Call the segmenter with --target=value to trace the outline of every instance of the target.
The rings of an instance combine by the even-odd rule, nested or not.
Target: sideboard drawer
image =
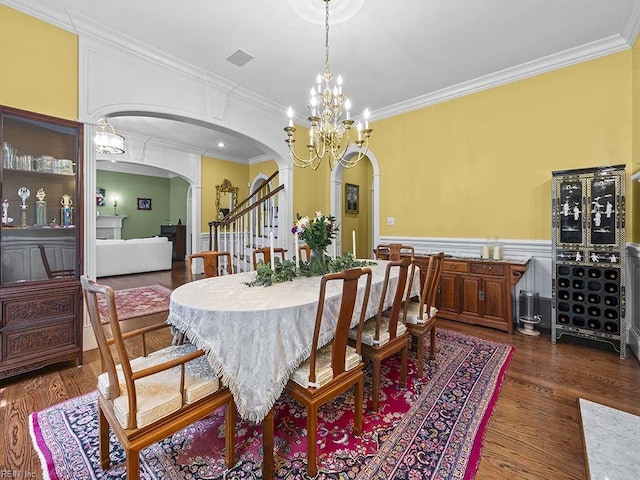
[[[505,265],[498,265],[487,263],[472,263],[470,266],[471,273],[486,275],[505,276]]]
[[[447,271],[461,272],[465,273],[469,271],[469,263],[465,262],[452,261],[444,260],[442,270]]]

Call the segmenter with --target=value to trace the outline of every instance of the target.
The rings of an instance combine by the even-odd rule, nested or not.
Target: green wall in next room
[[[105,206],[97,207],[98,215],[114,215],[113,199],[117,197],[117,205],[116,214],[128,217],[123,220],[122,238],[126,239],[156,236],[160,233],[160,226],[164,224],[176,224],[180,218],[185,224],[186,214],[186,198],[189,185],[186,181],[180,178],[167,178],[97,170],[97,187],[105,190]],[[137,198],[146,198],[151,199],[151,210],[138,210]]]

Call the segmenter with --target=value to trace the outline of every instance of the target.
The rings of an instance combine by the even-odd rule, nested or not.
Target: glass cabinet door
[[[2,201],[2,226],[0,238],[1,260],[1,284],[6,285],[18,283],[72,277],[76,278],[81,274],[80,267],[79,245],[81,233],[80,223],[82,207],[81,186],[78,181],[81,162],[80,144],[82,128],[78,123],[32,114],[13,113],[10,109],[2,113],[2,183],[0,197]]]

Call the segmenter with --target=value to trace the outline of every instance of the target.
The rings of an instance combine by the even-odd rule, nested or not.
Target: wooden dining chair
[[[225,433],[226,467],[231,468],[235,463],[234,439],[235,435],[235,408],[230,390],[222,386],[205,356],[203,351],[190,344],[171,346],[151,353],[147,351],[146,334],[169,326],[165,323],[149,326],[123,333],[121,329],[116,308],[114,291],[110,287],[98,284],[82,275],[81,283],[89,317],[98,346],[103,372],[98,378],[99,444],[101,466],[104,471],[110,467],[109,444],[109,427],[113,430],[125,451],[127,480],[138,480],[140,475],[139,466],[139,454],[140,450],[177,432],[221,407],[225,407]],[[105,325],[101,319],[98,307],[98,294],[106,297],[107,316]],[[141,339],[142,356],[135,357],[128,352],[133,350],[130,339]]]
[[[401,351],[400,384],[405,386],[410,336],[400,314],[409,298],[408,279],[414,276],[415,266],[411,258],[406,257],[387,264],[377,315],[365,322],[362,335],[362,353],[364,358],[372,362],[373,372],[372,410],[377,412],[379,400],[381,361]],[[391,296],[393,300],[389,315],[385,317],[385,299]],[[357,328],[352,328],[349,333],[350,344],[354,346],[357,336]],[[396,287],[390,287],[390,282],[394,270],[398,270]]]
[[[43,244],[37,244],[40,252],[42,263],[48,278],[50,279],[75,277],[75,269],[60,269],[56,270],[52,269],[48,260],[46,253],[45,248]]]
[[[375,258],[379,260],[398,260],[403,256],[407,256],[413,259],[415,256],[415,250],[413,246],[396,243],[390,244],[380,244],[376,247],[375,254]]]
[[[297,254],[300,261],[304,261],[309,262],[311,258],[311,249],[308,245],[304,244],[304,245],[299,245]],[[303,251],[305,255],[304,260],[302,256],[302,255]]]
[[[192,266],[194,259],[202,259],[204,268],[204,272],[205,278],[214,277],[218,276],[221,270],[220,267],[220,258],[222,257],[226,258],[226,265],[228,274],[233,274],[233,267],[231,253],[227,251],[203,251],[203,252],[191,254],[187,257],[188,275],[188,282],[194,281],[193,280]]]
[[[271,249],[268,247],[264,247],[253,250],[253,263],[254,269],[257,269],[258,260],[262,260],[264,264],[269,264],[271,260]],[[273,250],[275,255],[279,255],[282,261],[284,261],[287,250],[281,247],[275,247]]]
[[[436,337],[437,309],[435,305],[438,286],[440,282],[441,275],[444,258],[444,253],[431,254],[424,273],[424,283],[422,287],[418,302],[409,302],[403,315],[410,335],[416,339],[417,346],[418,376],[422,377],[424,369],[424,343],[427,333],[430,333],[430,359],[435,359]]]
[[[307,408],[307,453],[308,459],[307,472],[310,477],[314,477],[317,472],[316,448],[318,407],[332,400],[355,385],[355,412],[354,432],[359,435],[362,431],[362,412],[364,381],[363,369],[364,365],[361,356],[361,338],[368,299],[371,288],[372,273],[369,267],[352,269],[337,273],[327,274],[322,277],[310,357],[302,363],[292,374],[286,386],[287,393]],[[342,282],[342,288],[339,311],[335,320],[335,333],[332,341],[319,349],[321,326],[325,309],[325,296],[328,283]],[[351,320],[355,309],[359,279],[366,274],[366,284],[357,328],[358,332],[354,347],[348,345],[348,340]]]

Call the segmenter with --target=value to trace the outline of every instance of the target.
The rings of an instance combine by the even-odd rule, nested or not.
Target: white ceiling
[[[331,71],[344,77],[344,90],[352,101],[354,114],[368,107],[372,112],[372,128],[376,119],[483,88],[627,48],[634,42],[640,23],[640,0],[331,0],[330,55]],[[284,127],[286,108],[292,104],[298,118],[306,117],[307,96],[316,76],[324,67],[324,2],[320,0],[134,0],[0,0],[8,5],[74,30],[73,24],[96,22],[105,30],[92,33],[155,50],[217,75],[282,107]],[[209,155],[248,161],[265,153],[257,143],[229,132],[153,118],[122,117],[109,120],[122,133],[158,138],[200,150]],[[240,47],[256,58],[239,68],[225,59]],[[220,140],[227,145],[223,150],[217,146]],[[294,9],[303,11],[304,20]]]

